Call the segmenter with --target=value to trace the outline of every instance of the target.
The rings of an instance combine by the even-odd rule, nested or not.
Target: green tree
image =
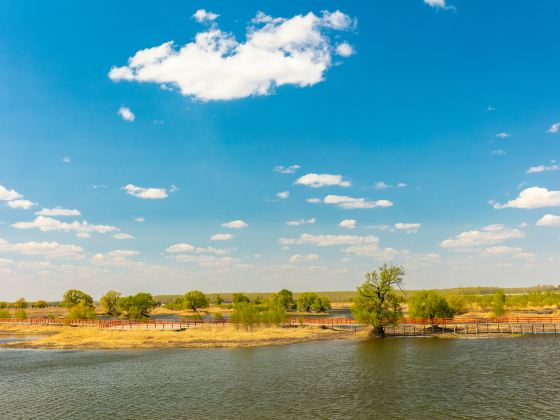
[[[260,315],[257,307],[253,304],[246,302],[239,302],[234,305],[234,310],[231,315],[231,322],[237,325],[242,325],[248,330],[252,330],[253,326],[259,323],[260,319]]]
[[[455,295],[451,295],[446,297],[449,306],[454,316],[455,315],[461,315],[466,313],[467,311],[467,306],[465,300],[462,296]]]
[[[290,290],[284,289],[282,289],[278,294],[279,299],[279,303],[287,310],[293,309],[294,305],[294,301],[293,294]]]
[[[139,319],[147,316],[152,309],[156,306],[156,302],[151,294],[142,292],[135,295],[120,298],[118,302],[118,308],[124,312],[128,318],[133,319]]]
[[[326,297],[322,297],[317,295],[313,302],[311,306],[311,310],[315,312],[325,312],[331,309],[331,304],[328,298]]]
[[[8,306],[7,302],[1,301],[0,302],[0,309],[4,309],[8,308]]]
[[[223,299],[220,294],[216,295],[215,300],[215,304],[219,306],[222,305],[223,301]]]
[[[70,307],[66,316],[66,319],[93,319],[97,318],[97,315],[95,309],[92,305],[88,305],[87,302],[81,302],[77,304]]]
[[[110,290],[103,295],[100,300],[100,304],[105,312],[114,316],[118,315],[118,302],[122,294],[114,290]]]
[[[4,309],[0,308],[0,319],[11,318],[11,315],[9,310],[8,309]]]
[[[408,311],[411,318],[427,318],[431,319],[438,318],[445,318],[452,317],[453,313],[446,299],[433,291],[420,291],[413,295],[408,302]]]
[[[299,295],[296,303],[298,311],[305,312],[311,312],[312,305],[313,305],[318,296],[316,293],[310,292],[304,292],[300,294]]]
[[[39,300],[35,302],[34,307],[37,308],[46,308],[48,305],[46,301],[42,300]]]
[[[14,317],[20,319],[26,319],[28,318],[27,313],[24,309],[17,309],[14,313]]]
[[[268,305],[265,311],[261,313],[261,318],[264,323],[268,325],[273,325],[277,326],[277,327],[286,322],[287,316],[286,308],[281,303],[276,301],[271,301]]]
[[[505,305],[506,297],[503,291],[499,290],[501,291],[496,292],[492,297],[492,301],[491,305],[492,311],[493,312],[495,316],[503,316],[505,313]]]
[[[19,298],[14,304],[14,308],[19,310],[23,310],[27,308],[28,306],[28,302],[22,297],[23,298]]]
[[[377,270],[366,274],[366,280],[362,285],[357,288],[357,296],[354,300],[352,311],[355,319],[359,322],[367,323],[373,327],[372,333],[377,336],[385,337],[385,326],[394,324],[402,315],[401,300],[394,292],[395,287],[401,288],[403,282],[404,270],[402,266],[390,265],[385,264]]]
[[[185,294],[183,299],[185,307],[192,310],[196,312],[198,308],[207,308],[210,303],[210,299],[202,292],[197,290],[193,290]]]
[[[241,303],[249,303],[250,301],[250,300],[247,296],[242,293],[234,293],[232,296],[232,301],[234,304]]]
[[[82,304],[87,307],[93,307],[93,300],[91,296],[79,290],[75,289],[70,289],[64,293],[61,305],[62,306],[69,308],[79,304]]]

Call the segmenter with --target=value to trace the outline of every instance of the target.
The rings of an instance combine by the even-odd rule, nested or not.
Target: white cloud
[[[356,226],[357,221],[353,219],[344,219],[346,220],[342,220],[339,224],[340,227],[350,229],[354,229]]]
[[[308,224],[314,224],[316,223],[316,219],[315,218],[311,218],[309,219],[303,219],[288,221],[286,224],[289,226],[298,226]]]
[[[290,262],[292,263],[305,262],[316,260],[319,258],[319,255],[311,253],[311,254],[304,255],[296,254],[290,257]]]
[[[555,123],[551,125],[547,131],[549,133],[553,134],[558,132],[560,128],[560,123]]]
[[[133,266],[139,264],[143,266],[143,264],[139,263],[129,260],[129,258],[139,255],[139,252],[134,250],[116,250],[105,253],[97,253],[91,258],[91,262],[95,264],[102,265],[113,266],[128,267]]]
[[[248,227],[249,225],[245,222],[242,220],[238,219],[223,224],[220,226],[227,228],[240,229]]]
[[[309,203],[320,203],[321,201],[321,199],[317,198],[309,198],[305,200]]]
[[[113,238],[120,240],[123,240],[134,239],[134,237],[132,235],[124,233],[118,233],[113,235]]]
[[[424,0],[424,2],[428,5],[432,7],[441,8],[445,8],[446,6],[446,0]]]
[[[549,214],[547,214],[537,221],[537,226],[543,226],[560,227],[560,216]]]
[[[501,133],[496,134],[496,137],[504,139],[505,138],[511,137],[512,136],[508,133],[504,132],[499,132]]]
[[[508,201],[506,204],[493,203],[493,207],[496,209],[511,208],[528,209],[532,209],[548,207],[556,207],[560,206],[560,191],[549,191],[548,189],[539,187],[531,187],[522,191],[516,199]]]
[[[80,216],[81,214],[80,210],[74,209],[67,209],[59,207],[48,209],[50,208],[44,208],[41,210],[35,213],[36,215],[45,216],[60,216],[58,217],[65,216]]]
[[[135,120],[135,114],[127,107],[121,106],[118,111],[118,115],[121,116],[122,119],[126,121],[131,122]]]
[[[166,249],[166,252],[171,253],[181,253],[192,252],[196,249],[193,245],[185,243],[179,243],[171,246]]]
[[[525,259],[531,259],[536,258],[534,254],[526,252],[526,251],[519,247],[499,246],[495,246],[484,249],[484,253],[490,256],[510,256],[514,258]]]
[[[379,240],[378,238],[372,235],[365,236],[349,235],[316,235],[305,233],[300,235],[298,239],[286,238],[280,238],[279,243],[283,245],[308,244],[319,246],[333,246],[342,245],[365,244],[377,244]]]
[[[272,18],[260,13],[253,21],[254,26],[248,28],[245,42],[239,43],[232,33],[222,32],[214,23],[208,30],[196,34],[194,42],[178,47],[171,41],[156,47],[139,51],[128,60],[128,65],[121,67],[112,67],[108,76],[115,81],[127,81],[148,82],[175,85],[184,96],[191,96],[204,101],[237,99],[255,95],[269,95],[277,87],[284,85],[294,85],[300,87],[311,86],[324,80],[324,74],[332,64],[333,46],[326,29],[343,30],[351,29],[354,23],[350,17],[338,11],[333,13],[323,12],[321,16],[310,13],[289,18]]]
[[[279,192],[275,195],[280,199],[287,199],[289,196],[289,191],[284,191],[283,192]]]
[[[96,225],[90,224],[86,221],[78,222],[77,220],[70,223],[62,222],[53,218],[42,216],[37,216],[32,222],[17,222],[10,225],[14,228],[19,229],[38,229],[43,232],[54,231],[60,231],[67,232],[74,231],[80,237],[85,238],[89,237],[89,234],[94,232],[99,233],[105,233],[114,232],[120,230],[116,227],[107,225]]]
[[[392,201],[384,200],[371,201],[364,198],[356,198],[345,196],[331,195],[327,195],[323,200],[324,203],[329,204],[334,204],[341,208],[346,209],[360,209],[380,207],[389,207],[393,205]]]
[[[507,154],[505,150],[501,149],[499,149],[491,151],[491,154],[494,155],[499,156],[503,156]]]
[[[468,248],[499,243],[506,240],[524,238],[525,236],[524,232],[518,229],[510,229],[500,224],[484,226],[481,230],[474,230],[463,232],[452,239],[448,239],[441,242],[441,247],[446,248]]]
[[[1,185],[0,186],[0,201],[11,201],[19,199],[23,197],[13,189],[9,190],[5,187]]]
[[[132,184],[128,184],[122,188],[130,195],[143,199],[164,199],[168,197],[168,193],[167,189],[163,188],[149,188],[139,187]]]
[[[373,188],[377,190],[380,190],[394,187],[394,185],[392,185],[388,184],[383,181],[378,181],[374,184]],[[396,184],[397,189],[398,188],[404,188],[408,186],[407,184],[403,182],[400,182]]]
[[[394,226],[395,229],[405,231],[408,233],[415,233],[421,228],[421,224],[419,223],[396,223]]]
[[[228,253],[228,250],[211,247],[196,247],[190,244],[186,243],[180,243],[169,246],[166,250],[167,253],[172,253],[176,254],[185,253],[208,254],[222,255]]]
[[[296,172],[297,170],[301,168],[301,166],[299,165],[293,165],[286,167],[279,165],[274,168],[274,170],[277,172],[284,174],[292,174]]]
[[[534,173],[540,173],[550,171],[556,171],[560,170],[560,165],[556,164],[554,160],[551,165],[542,165],[530,167],[526,172],[529,174]]]
[[[137,216],[133,218],[134,221],[138,223],[141,223],[145,222],[145,218],[141,216]]]
[[[206,11],[205,9],[198,9],[192,16],[197,22],[202,23],[211,22],[216,20],[219,16],[218,14]]]
[[[61,244],[57,242],[38,242],[10,243],[0,238],[0,252],[6,252],[17,253],[30,256],[38,256],[49,259],[62,258],[69,258],[73,259],[78,258],[82,258],[83,249],[79,246],[71,244]]]
[[[210,267],[217,266],[227,266],[238,261],[238,259],[226,256],[224,257],[218,257],[214,255],[196,255],[182,254],[175,257],[176,261],[181,262],[185,262],[189,263],[191,262],[196,263],[202,266],[206,266]]]
[[[235,236],[233,235],[228,233],[222,234],[224,233],[218,233],[220,234],[215,234],[210,237],[210,240],[215,241],[224,241],[232,239]]]
[[[349,181],[345,181],[341,175],[325,174],[319,174],[311,173],[303,176],[298,179],[295,184],[301,185],[305,185],[310,187],[315,188],[330,186],[335,186],[348,187],[352,185]]]
[[[345,42],[341,43],[336,46],[336,53],[341,56],[344,57],[348,57],[354,54],[354,50],[352,46],[349,44]]]
[[[19,199],[21,200],[16,200],[10,201],[6,204],[11,208],[16,209],[22,209],[27,210],[36,205],[37,204],[32,202],[28,200]]]

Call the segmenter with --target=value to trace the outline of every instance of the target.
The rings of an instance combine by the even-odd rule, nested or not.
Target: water
[[[189,418],[421,418],[558,418],[560,411],[560,336],[532,336],[520,338],[465,339],[410,338],[375,340],[367,342],[339,341],[311,343],[279,347],[251,349],[182,349],[142,351],[66,351],[0,350],[0,418],[116,418],[120,419]]]

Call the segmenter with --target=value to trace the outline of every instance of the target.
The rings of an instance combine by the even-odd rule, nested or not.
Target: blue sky
[[[145,290],[157,293],[177,293],[196,288],[206,291],[349,290],[362,281],[363,273],[387,261],[405,265],[408,288],[490,285],[511,286],[559,283],[560,208],[560,125],[558,26],[560,3],[545,0],[538,8],[521,1],[448,0],[263,2],[176,1],[137,8],[134,2],[39,2],[32,4],[3,0],[0,9],[0,299],[56,298],[73,286],[98,296],[111,287],[126,293]]]

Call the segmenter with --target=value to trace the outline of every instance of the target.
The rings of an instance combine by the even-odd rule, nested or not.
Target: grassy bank
[[[213,326],[209,325],[183,331],[135,330],[104,330],[96,328],[82,327],[9,325],[1,325],[0,333],[14,335],[41,335],[39,339],[23,342],[6,343],[4,347],[48,349],[149,349],[172,348],[252,347],[270,346],[322,340],[359,338],[366,335],[362,332],[336,331],[312,327],[296,328],[267,328],[261,327],[248,331],[230,326]]]

